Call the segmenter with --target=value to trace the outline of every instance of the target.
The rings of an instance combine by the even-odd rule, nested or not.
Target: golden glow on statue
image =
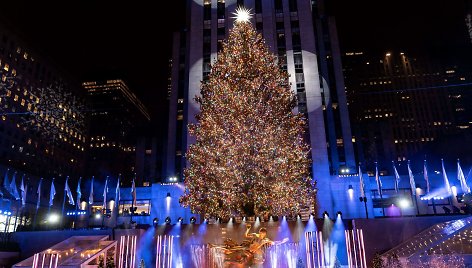
[[[251,226],[249,223],[246,227],[245,238],[241,244],[238,244],[233,240],[229,238],[225,239],[224,245],[219,245],[209,244],[210,248],[216,249],[221,251],[225,256],[225,264],[227,265],[231,264],[236,265],[263,264],[265,260],[264,259],[264,253],[265,249],[269,246],[279,245],[284,243],[288,241],[288,238],[285,238],[281,241],[274,241],[270,240],[267,236],[267,231],[265,227],[260,228],[258,233],[250,233]]]

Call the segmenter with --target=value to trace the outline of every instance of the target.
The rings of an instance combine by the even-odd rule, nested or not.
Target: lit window
[[[4,69],[5,71],[9,71],[9,64],[5,64]]]
[[[135,212],[134,210],[133,216],[149,216],[150,214],[151,203],[150,200],[136,200],[136,204],[134,206]],[[132,202],[134,202],[130,200],[128,201],[120,201],[119,210],[119,215],[122,216],[131,216],[131,210]]]

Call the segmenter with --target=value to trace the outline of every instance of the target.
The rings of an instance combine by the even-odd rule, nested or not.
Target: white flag
[[[68,182],[69,176],[67,176],[65,184],[65,189],[64,189],[66,196],[67,194],[68,200],[70,205],[75,205],[75,204],[72,193],[68,184]]]
[[[36,210],[40,207],[41,193],[41,186],[43,178],[41,178],[38,184],[37,195],[37,203]]]
[[[365,186],[363,178],[363,175],[361,170],[361,166],[359,164],[359,170],[358,174],[359,172],[360,188],[360,197],[364,198],[365,196]]]
[[[52,180],[50,192],[49,206],[50,208],[53,204],[54,199],[56,192],[54,184],[54,177]]]
[[[121,173],[118,177],[117,182],[115,193],[115,207],[119,207],[118,206],[120,199],[120,181]]]
[[[136,203],[136,190],[135,181],[133,178],[131,191],[133,200],[132,207],[135,207]]]
[[[89,198],[89,204],[92,205],[94,201],[93,198],[93,190],[94,176],[92,176],[91,186]]]
[[[458,158],[457,163],[458,174],[457,177],[460,182],[462,191],[465,194],[470,193],[471,191],[466,182],[466,180],[464,174],[460,165],[460,162]]]
[[[416,195],[416,187],[414,177],[410,167],[410,162],[408,159],[407,166],[408,172],[410,185],[411,189],[413,195]]]
[[[6,190],[9,191],[10,185],[9,181],[8,176],[9,169],[7,169],[4,176],[3,185]]]
[[[378,190],[380,196],[382,196],[382,188],[381,190],[382,184],[378,170],[378,166],[376,161],[375,163],[375,169],[376,167],[375,173],[375,177],[377,186],[377,190]]]
[[[108,185],[108,178],[109,178],[107,175],[105,182],[103,196],[103,208],[105,211],[107,207],[106,204],[107,199]]]
[[[447,175],[446,171],[445,170],[443,159],[441,159],[442,164],[442,168],[443,178],[446,190],[448,194],[448,196],[452,195],[452,191],[450,185]]]
[[[20,190],[21,192],[21,199],[22,207],[24,207],[26,203],[26,196],[27,188],[24,183],[24,174],[21,180]]]
[[[426,182],[426,185],[427,193],[431,192],[430,191],[430,187],[429,178],[427,170],[427,164],[425,159],[424,161],[424,178]]]
[[[77,205],[78,207],[81,201],[81,196],[82,196],[80,184],[81,184],[81,176],[78,181],[77,190],[76,189],[77,197]]]
[[[9,187],[9,191],[15,199],[16,200],[20,200],[20,197],[16,183],[16,176],[17,172],[15,171],[13,175],[12,180]]]
[[[399,174],[394,163],[394,161],[392,161],[394,171],[395,179],[395,191],[397,194],[399,190],[399,186],[400,178]]]

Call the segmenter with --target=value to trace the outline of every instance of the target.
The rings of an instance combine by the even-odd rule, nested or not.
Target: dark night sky
[[[174,3],[164,4],[160,2],[144,1],[131,2],[127,1],[36,1],[16,0],[3,3],[0,9],[0,18],[15,28],[20,32],[31,48],[50,58],[60,67],[79,81],[91,79],[123,78],[128,84],[131,90],[138,95],[159,122],[163,118],[165,99],[167,89],[168,61],[171,55],[171,48],[172,32],[178,29],[185,17],[183,1],[166,1]],[[170,14],[173,19],[168,21],[165,16]]]
[[[120,3],[119,1],[36,1],[16,0],[2,3],[0,18],[15,26],[17,30],[21,31],[31,47],[38,48],[79,80],[98,78],[124,78],[157,118],[163,117],[167,79],[167,62],[170,57],[171,37],[172,31],[179,28],[185,18],[184,4],[185,0],[163,1],[154,2],[146,1]],[[448,63],[460,62],[466,64],[470,62],[472,49],[465,27],[464,18],[464,5],[462,1],[440,0],[425,1],[399,0],[368,0],[362,1],[328,0],[332,11],[336,15],[342,50],[355,48],[360,50],[371,49],[383,52],[387,49],[400,49],[413,53],[426,52],[427,56]],[[157,48],[164,45],[164,51]]]
[[[421,0],[414,1],[406,0],[388,0],[378,1],[374,0],[360,1],[332,0],[330,7],[336,18],[342,50],[356,49],[361,50],[369,49],[383,54],[388,50],[402,50],[410,55],[424,56],[444,64],[461,64],[470,66],[472,58],[472,45],[468,36],[465,24],[465,0],[433,0],[429,1]]]

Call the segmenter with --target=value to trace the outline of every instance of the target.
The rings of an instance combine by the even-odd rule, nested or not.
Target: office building
[[[140,141],[141,147],[137,150],[138,137],[140,136],[140,130],[144,129],[151,119],[146,107],[128,87],[123,80],[115,79],[116,80],[96,81],[83,82],[82,85],[86,91],[88,100],[91,106],[90,119],[90,138],[88,166],[89,175],[93,175],[98,177],[113,176],[120,174],[126,178],[131,178],[135,176],[139,182],[143,181],[142,173],[138,176],[136,168],[136,160],[144,161],[144,155],[137,157],[136,152],[153,154],[146,150],[153,150],[145,146],[145,141]],[[140,172],[143,172],[144,163],[140,163]]]
[[[471,87],[466,85],[467,76],[456,67],[445,68],[424,59],[410,56],[406,52],[396,51],[387,52],[382,55],[369,54],[359,51],[347,51],[343,57],[343,65],[350,112],[357,157],[373,172],[376,160],[383,169],[391,170],[391,161],[403,161],[416,159],[448,157],[447,150],[440,152],[434,152],[434,147],[441,143],[449,144],[449,150],[455,154],[461,151],[452,149],[452,143],[457,135],[461,135],[470,130],[470,112],[465,102],[466,90]],[[460,155],[453,155],[454,159]]]
[[[87,121],[85,95],[70,77],[59,71],[56,66],[47,59],[38,54],[5,26],[0,25],[0,111],[1,115],[0,134],[0,159],[1,164],[20,173],[24,172],[39,177],[55,177],[75,174],[83,170],[85,158],[87,129]]]
[[[32,225],[35,213],[38,222],[44,219],[45,206],[48,202],[51,180],[55,177],[55,189],[64,189],[65,176],[76,177],[81,174],[85,166],[87,149],[88,119],[85,95],[77,82],[64,72],[48,58],[37,52],[36,48],[29,45],[20,38],[14,28],[6,26],[1,22],[0,27],[0,172],[2,179],[0,209],[2,213],[0,220],[3,225],[0,232],[12,232],[20,225]],[[24,207],[20,209],[15,199],[19,198],[21,180],[27,193]],[[38,197],[37,193],[40,178],[44,178],[41,190],[41,201],[36,209]],[[62,198],[62,191],[58,191],[56,201]]]

